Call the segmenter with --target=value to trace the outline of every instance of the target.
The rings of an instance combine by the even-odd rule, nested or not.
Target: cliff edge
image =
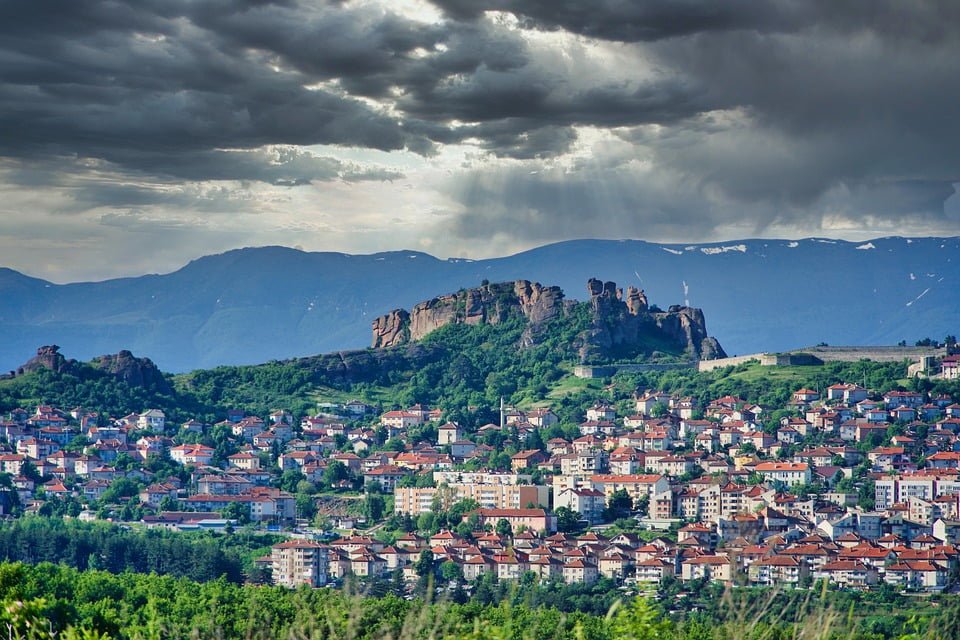
[[[625,292],[614,283],[591,279],[587,282],[589,318],[588,327],[582,331],[576,345],[581,362],[589,362],[653,354],[660,352],[696,360],[725,357],[725,353],[717,340],[707,334],[704,313],[699,309],[676,305],[665,311],[650,306],[643,290],[628,286]],[[436,329],[450,324],[495,325],[514,317],[521,317],[529,324],[519,347],[531,343],[552,320],[568,316],[577,303],[566,299],[561,288],[523,280],[510,283],[485,283],[477,288],[465,289],[416,304],[411,311],[397,309],[374,320],[372,324],[372,348],[387,348],[418,341]]]

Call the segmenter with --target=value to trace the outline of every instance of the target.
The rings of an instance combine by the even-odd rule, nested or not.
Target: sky
[[[442,257],[491,257],[572,238],[635,238],[659,242],[702,242],[751,237],[831,237],[857,240],[889,235],[960,235],[960,117],[960,3],[899,0],[677,0],[669,3],[640,0],[371,0],[318,2],[242,0],[37,1],[0,3],[0,265],[59,282],[171,271],[199,256],[244,246],[279,245],[356,254],[413,248]]]

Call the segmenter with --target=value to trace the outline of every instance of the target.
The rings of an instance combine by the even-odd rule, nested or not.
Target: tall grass
[[[294,640],[882,640],[954,640],[960,637],[960,607],[955,599],[947,598],[905,617],[892,610],[886,618],[866,615],[853,606],[843,610],[831,606],[825,592],[727,590],[715,614],[686,616],[676,620],[666,615],[650,600],[640,597],[618,601],[605,616],[561,612],[551,608],[533,608],[506,600],[497,606],[389,598],[373,599],[360,594],[316,593],[306,589],[286,593],[279,606],[275,596],[283,590],[254,588],[249,598],[208,604],[210,614],[187,622],[178,618],[160,592],[113,628],[112,637],[134,640],[159,640],[167,638],[190,638],[194,640],[265,640],[279,638]],[[8,599],[0,603],[0,640],[109,640],[111,636],[98,621],[110,617],[111,606],[121,610],[123,603],[103,601],[101,618],[74,618],[58,629],[53,622],[53,609],[73,606],[70,601],[39,599]]]

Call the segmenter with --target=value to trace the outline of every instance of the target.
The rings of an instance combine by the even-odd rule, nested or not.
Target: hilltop
[[[604,282],[592,277],[587,283],[589,298],[583,311],[587,313],[589,327],[584,329],[573,344],[582,363],[641,357],[680,355],[693,360],[722,358],[726,355],[716,338],[708,337],[703,310],[673,304],[666,312],[649,304],[644,291],[629,286],[625,292],[612,281]],[[466,289],[419,303],[410,312],[399,308],[374,320],[372,326],[374,348],[388,347],[420,340],[439,328],[453,324],[497,326],[512,318],[522,318],[526,323],[520,346],[533,346],[552,320],[574,316],[578,310],[576,302],[564,299],[564,292],[557,286],[543,287],[541,283],[519,280],[512,283],[483,284],[480,288]]]
[[[410,308],[438,292],[480,287],[482,282],[508,282],[523,278],[553,284],[568,292],[582,291],[583,282],[595,274],[645,291],[649,299],[673,301],[703,309],[729,354],[785,350],[820,342],[849,345],[892,344],[954,333],[960,302],[957,259],[959,238],[885,238],[857,244],[824,239],[743,241],[681,245],[628,241],[581,240],[552,244],[507,257],[483,260],[439,259],[421,252],[403,251],[365,255],[311,253],[280,247],[242,249],[198,259],[170,274],[60,285],[0,268],[0,334],[0,370],[12,370],[32,354],[37,345],[57,343],[81,361],[123,349],[150,355],[163,370],[178,372],[227,364],[246,364],[368,346],[370,322],[393,309]]]
[[[649,303],[643,291],[628,287],[625,293],[612,281],[588,280],[589,301],[581,302],[566,299],[561,288],[527,281],[489,284],[434,298],[416,305],[412,312],[396,310],[373,321],[373,347],[246,366],[222,367],[179,375],[163,374],[151,359],[136,357],[129,351],[97,357],[86,363],[64,357],[57,345],[41,347],[0,386],[0,408],[12,408],[19,402],[29,401],[93,407],[114,413],[135,399],[145,406],[157,406],[171,413],[212,415],[235,405],[260,410],[270,406],[309,407],[317,392],[350,394],[378,389],[384,401],[402,403],[414,399],[457,406],[495,401],[499,396],[530,393],[540,398],[578,362],[682,362],[725,355],[716,339],[708,336],[702,310],[672,305],[666,312]]]

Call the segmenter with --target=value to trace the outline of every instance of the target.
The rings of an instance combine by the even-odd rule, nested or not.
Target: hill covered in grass
[[[625,298],[612,282],[591,281],[592,293],[589,302],[567,301],[557,288],[533,300],[522,290],[534,287],[541,293],[547,289],[529,282],[488,285],[424,303],[429,309],[430,322],[408,315],[407,324],[375,348],[327,354],[249,366],[227,366],[177,375],[161,374],[152,362],[125,351],[115,356],[101,356],[85,363],[64,357],[56,346],[41,347],[35,356],[0,383],[0,409],[44,403],[65,407],[81,406],[115,416],[148,406],[163,409],[171,419],[220,416],[230,407],[263,414],[281,406],[302,414],[312,411],[317,401],[330,396],[357,397],[382,406],[405,405],[420,402],[449,407],[496,406],[500,397],[544,401],[555,385],[588,355],[593,361],[684,362],[704,354],[723,354],[717,341],[708,337],[700,310],[677,307],[664,312],[638,299],[642,292],[629,289]],[[467,304],[475,292],[480,303]],[[413,337],[409,334],[412,322],[417,328]]]

